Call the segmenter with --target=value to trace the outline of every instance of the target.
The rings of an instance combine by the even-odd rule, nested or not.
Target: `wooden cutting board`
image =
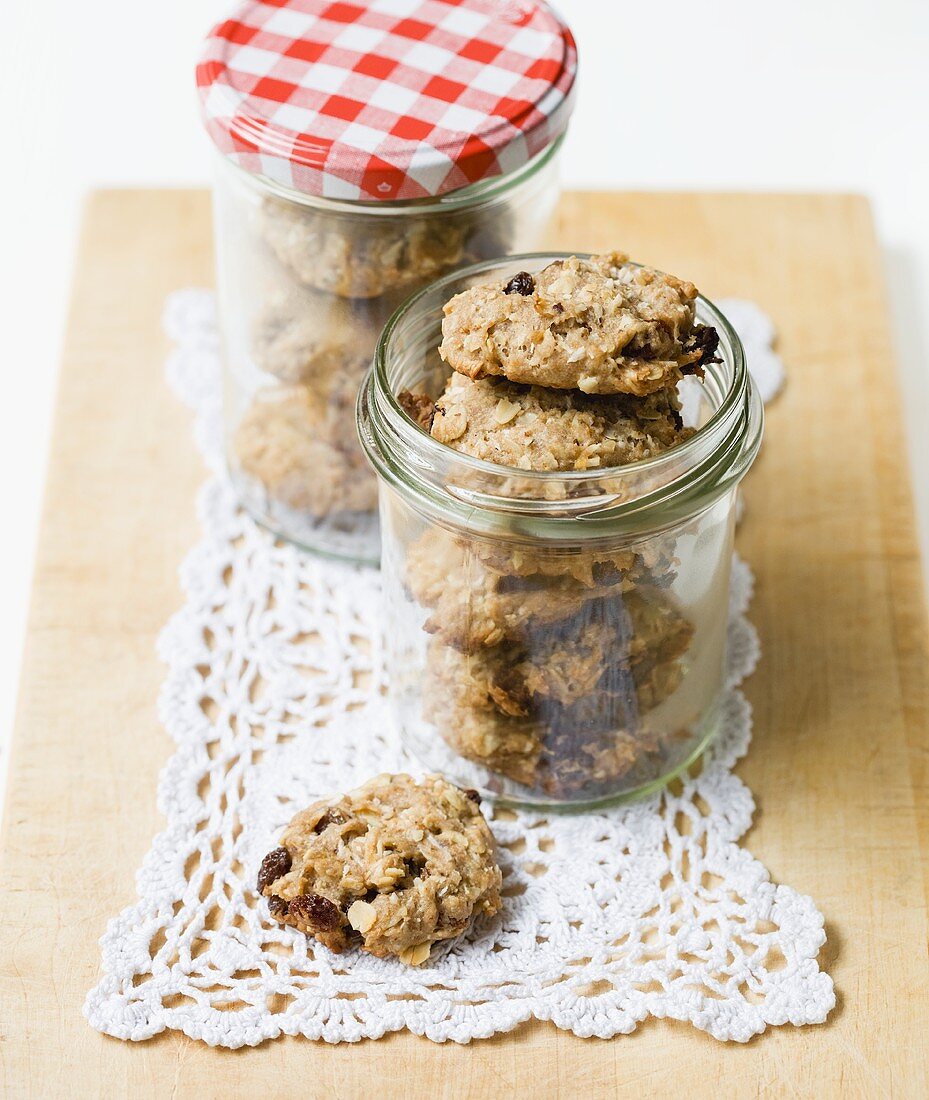
[[[877,247],[867,203],[851,196],[567,194],[550,243],[583,251],[620,246],[635,256],[691,278],[708,294],[752,297],[775,318],[790,376],[786,391],[770,409],[764,453],[746,483],[747,513],[738,546],[759,577],[753,612],[765,655],[747,690],[755,709],[755,743],[739,771],[756,796],[759,813],[745,843],[778,880],[812,895],[825,915],[829,940],[821,959],[836,981],[839,1005],[823,1027],[775,1029],[744,1046],[721,1044],[683,1024],[653,1021],[614,1041],[580,1040],[539,1021],[470,1047],[439,1046],[407,1034],[342,1047],[286,1038],[237,1053],[213,1049],[171,1032],[139,1046],[101,1037],[81,1017],[82,998],[98,977],[98,940],[108,918],[134,900],[133,876],[162,820],[155,801],[157,775],[173,749],[156,718],[155,698],[164,673],[153,648],[156,635],[181,600],[176,567],[198,536],[193,499],[205,472],[192,442],[190,416],[166,389],[160,315],[167,292],[212,281],[208,198],[200,192],[126,191],[94,194],[88,201],[63,365],[0,855],[0,1082],[5,1096],[442,1097],[650,1095],[928,1095],[925,1025],[929,998],[925,885],[929,868],[929,686],[925,611]]]

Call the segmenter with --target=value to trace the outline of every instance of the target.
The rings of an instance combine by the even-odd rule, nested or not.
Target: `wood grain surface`
[[[745,843],[778,880],[812,895],[826,916],[829,940],[821,959],[836,981],[839,1005],[825,1026],[775,1029],[743,1046],[720,1044],[685,1025],[653,1020],[615,1041],[581,1040],[540,1022],[468,1047],[438,1046],[407,1034],[339,1047],[291,1038],[236,1052],[217,1050],[170,1032],[138,1046],[101,1037],[81,1017],[82,999],[99,974],[98,940],[107,919],[135,899],[133,876],[162,821],[155,799],[157,775],[173,749],[157,720],[154,702],[164,673],[154,651],[155,636],[181,600],[176,567],[198,536],[193,499],[205,475],[191,438],[190,417],[166,389],[160,316],[166,294],[179,286],[212,282],[208,198],[198,192],[128,191],[95,194],[88,201],[64,359],[10,774],[0,860],[0,1086],[6,1097],[361,1097],[658,1096],[926,1096],[929,977],[926,912],[929,856],[929,681],[925,611],[878,253],[866,202],[852,196],[570,194],[564,198],[550,244],[576,249],[624,248],[634,256],[691,278],[709,295],[754,298],[774,317],[790,373],[787,390],[770,410],[764,452],[746,483],[747,514],[738,543],[759,577],[751,616],[762,634],[763,662],[746,689],[755,709],[755,740],[739,772],[755,794],[759,812]]]

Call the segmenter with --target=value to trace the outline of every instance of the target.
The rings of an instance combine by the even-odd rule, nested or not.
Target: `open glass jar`
[[[377,485],[359,447],[354,426],[355,398],[384,323],[405,297],[437,277],[478,260],[536,246],[557,200],[557,158],[572,106],[576,51],[568,28],[542,0],[499,5],[482,1],[342,4],[313,0],[287,0],[271,5],[250,0],[209,34],[197,75],[205,123],[218,152],[214,197],[219,323],[225,370],[225,418],[228,468],[244,504],[265,526],[309,548],[355,561],[378,562]]]
[[[681,382],[683,417],[696,431],[689,439],[652,458],[617,467],[569,472],[528,472],[475,459],[439,443],[405,413],[397,397],[405,390],[438,395],[450,373],[438,357],[444,302],[470,286],[501,279],[520,269],[534,274],[561,256],[536,254],[488,262],[445,277],[406,302],[386,326],[358,401],[359,437],[380,481],[382,564],[392,713],[406,744],[425,766],[493,797],[524,804],[588,804],[628,797],[665,782],[699,755],[716,731],[723,686],[736,490],[760,446],[763,416],[737,334],[715,306],[699,297],[696,319],[718,331],[720,362],[708,365],[705,380]]]

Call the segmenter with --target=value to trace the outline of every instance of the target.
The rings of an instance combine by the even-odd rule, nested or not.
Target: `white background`
[[[891,293],[900,366],[911,398],[905,408],[920,509],[923,546],[929,546],[929,436],[924,421],[929,357],[929,5],[925,0],[790,0],[761,4],[753,0],[561,0],[579,43],[582,71],[578,105],[564,160],[565,184],[623,188],[836,189],[867,193],[874,200]],[[204,185],[208,178],[207,148],[199,126],[192,78],[199,40],[212,23],[228,14],[231,0],[48,0],[5,4],[0,50],[0,89],[3,165],[0,181],[0,317],[4,366],[0,443],[4,517],[0,554],[0,744],[11,726],[62,331],[82,197],[94,185]]]

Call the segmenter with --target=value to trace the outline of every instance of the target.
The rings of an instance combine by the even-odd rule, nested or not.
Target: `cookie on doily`
[[[319,801],[296,815],[283,834],[281,846],[264,856],[257,882],[274,918],[314,937],[337,953],[355,946],[376,956],[393,956],[416,966],[427,960],[433,944],[462,934],[477,914],[491,915],[499,911],[502,876],[496,862],[494,838],[480,810],[475,792],[465,792],[435,775],[416,783],[409,775],[383,775],[340,797]]]

